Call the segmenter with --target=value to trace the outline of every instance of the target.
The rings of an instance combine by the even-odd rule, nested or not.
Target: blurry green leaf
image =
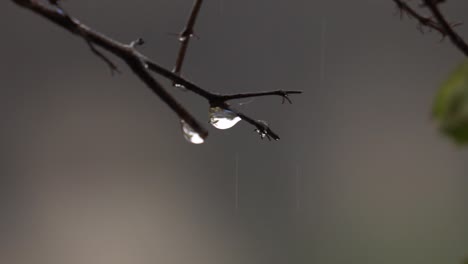
[[[436,121],[438,121],[440,129],[447,135],[453,139],[458,144],[468,144],[468,60],[465,60],[447,79],[441,87],[436,97],[433,108],[433,116]]]

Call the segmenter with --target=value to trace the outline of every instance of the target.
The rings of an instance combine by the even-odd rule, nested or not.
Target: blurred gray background
[[[176,116],[116,59],[125,74],[111,77],[105,64],[92,54],[82,40],[8,1],[0,2],[0,85],[0,156],[0,263],[47,264],[245,263],[396,263],[403,264],[460,263],[468,254],[468,178],[467,151],[456,147],[439,134],[430,118],[430,109],[437,86],[464,57],[447,41],[441,42],[437,33],[419,34],[414,20],[400,20],[392,0],[336,1],[206,0],[196,27],[200,39],[192,42],[184,69],[185,76],[208,90],[229,93],[281,89],[303,89],[305,94],[293,97],[294,105],[281,104],[281,98],[261,98],[239,108],[253,117],[266,120],[283,139],[277,142],[262,141],[244,122],[225,132],[211,128],[207,143],[193,146],[183,139]],[[192,0],[130,1],[112,1],[68,0],[64,7],[84,23],[124,43],[143,36],[147,43],[140,51],[169,68],[173,67],[178,47],[177,39],[169,34],[182,30],[192,4]],[[160,79],[201,121],[207,122],[207,103],[195,95],[170,88],[170,82]],[[468,22],[468,2],[451,0],[443,9],[450,20]],[[468,25],[457,30],[468,39]]]

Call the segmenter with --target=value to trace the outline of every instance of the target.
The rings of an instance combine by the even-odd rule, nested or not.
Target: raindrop
[[[61,15],[65,15],[64,11],[59,7],[57,5],[56,8],[57,13],[59,13]]]
[[[264,139],[267,135],[267,134],[264,130],[256,129],[255,131],[260,135],[261,139]]]
[[[209,121],[215,128],[220,129],[228,129],[232,127],[238,123],[241,119],[237,114],[229,110],[221,108],[222,107],[211,107],[209,110],[209,115],[210,121]]]
[[[188,124],[183,120],[181,120],[181,124],[183,133],[185,139],[191,143],[196,144],[200,144],[204,143],[204,139]]]
[[[264,127],[255,129],[255,133],[256,132],[260,135],[261,139],[264,139],[266,136],[270,141],[270,136],[269,136],[267,128],[268,128],[268,123],[266,121],[262,120],[258,120],[256,121]]]
[[[183,91],[187,91],[187,88],[183,85],[178,83],[174,83],[174,85],[173,86]]]

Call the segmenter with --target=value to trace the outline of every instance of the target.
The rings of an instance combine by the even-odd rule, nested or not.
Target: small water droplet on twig
[[[181,120],[181,125],[183,134],[185,139],[191,143],[196,144],[200,144],[204,143],[204,139],[187,123],[183,120]]]
[[[210,124],[212,124],[215,128],[220,129],[227,129],[231,128],[235,125],[240,121],[242,120],[237,114],[229,110],[219,107],[211,107],[209,110]]]

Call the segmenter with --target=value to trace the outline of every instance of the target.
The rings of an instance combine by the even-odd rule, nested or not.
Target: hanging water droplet
[[[183,133],[185,139],[191,143],[196,144],[200,144],[204,143],[204,139],[188,124],[183,120],[181,120],[181,124]]]
[[[270,136],[269,136],[267,128],[268,128],[268,123],[266,121],[262,120],[257,120],[257,122],[263,127],[253,130],[256,132],[260,135],[261,139],[264,139],[266,136],[270,141]]]
[[[260,135],[261,139],[265,138],[267,135],[267,133],[263,130],[256,129],[255,132],[256,132]]]
[[[64,11],[59,7],[57,5],[56,8],[57,13],[59,13],[61,15],[65,15]]]
[[[211,107],[209,110],[210,124],[212,124],[215,128],[220,129],[228,129],[232,127],[238,123],[241,119],[237,114],[229,110],[221,108],[222,107]]]
[[[187,88],[183,85],[178,83],[174,83],[173,86],[183,91],[187,91]]]

